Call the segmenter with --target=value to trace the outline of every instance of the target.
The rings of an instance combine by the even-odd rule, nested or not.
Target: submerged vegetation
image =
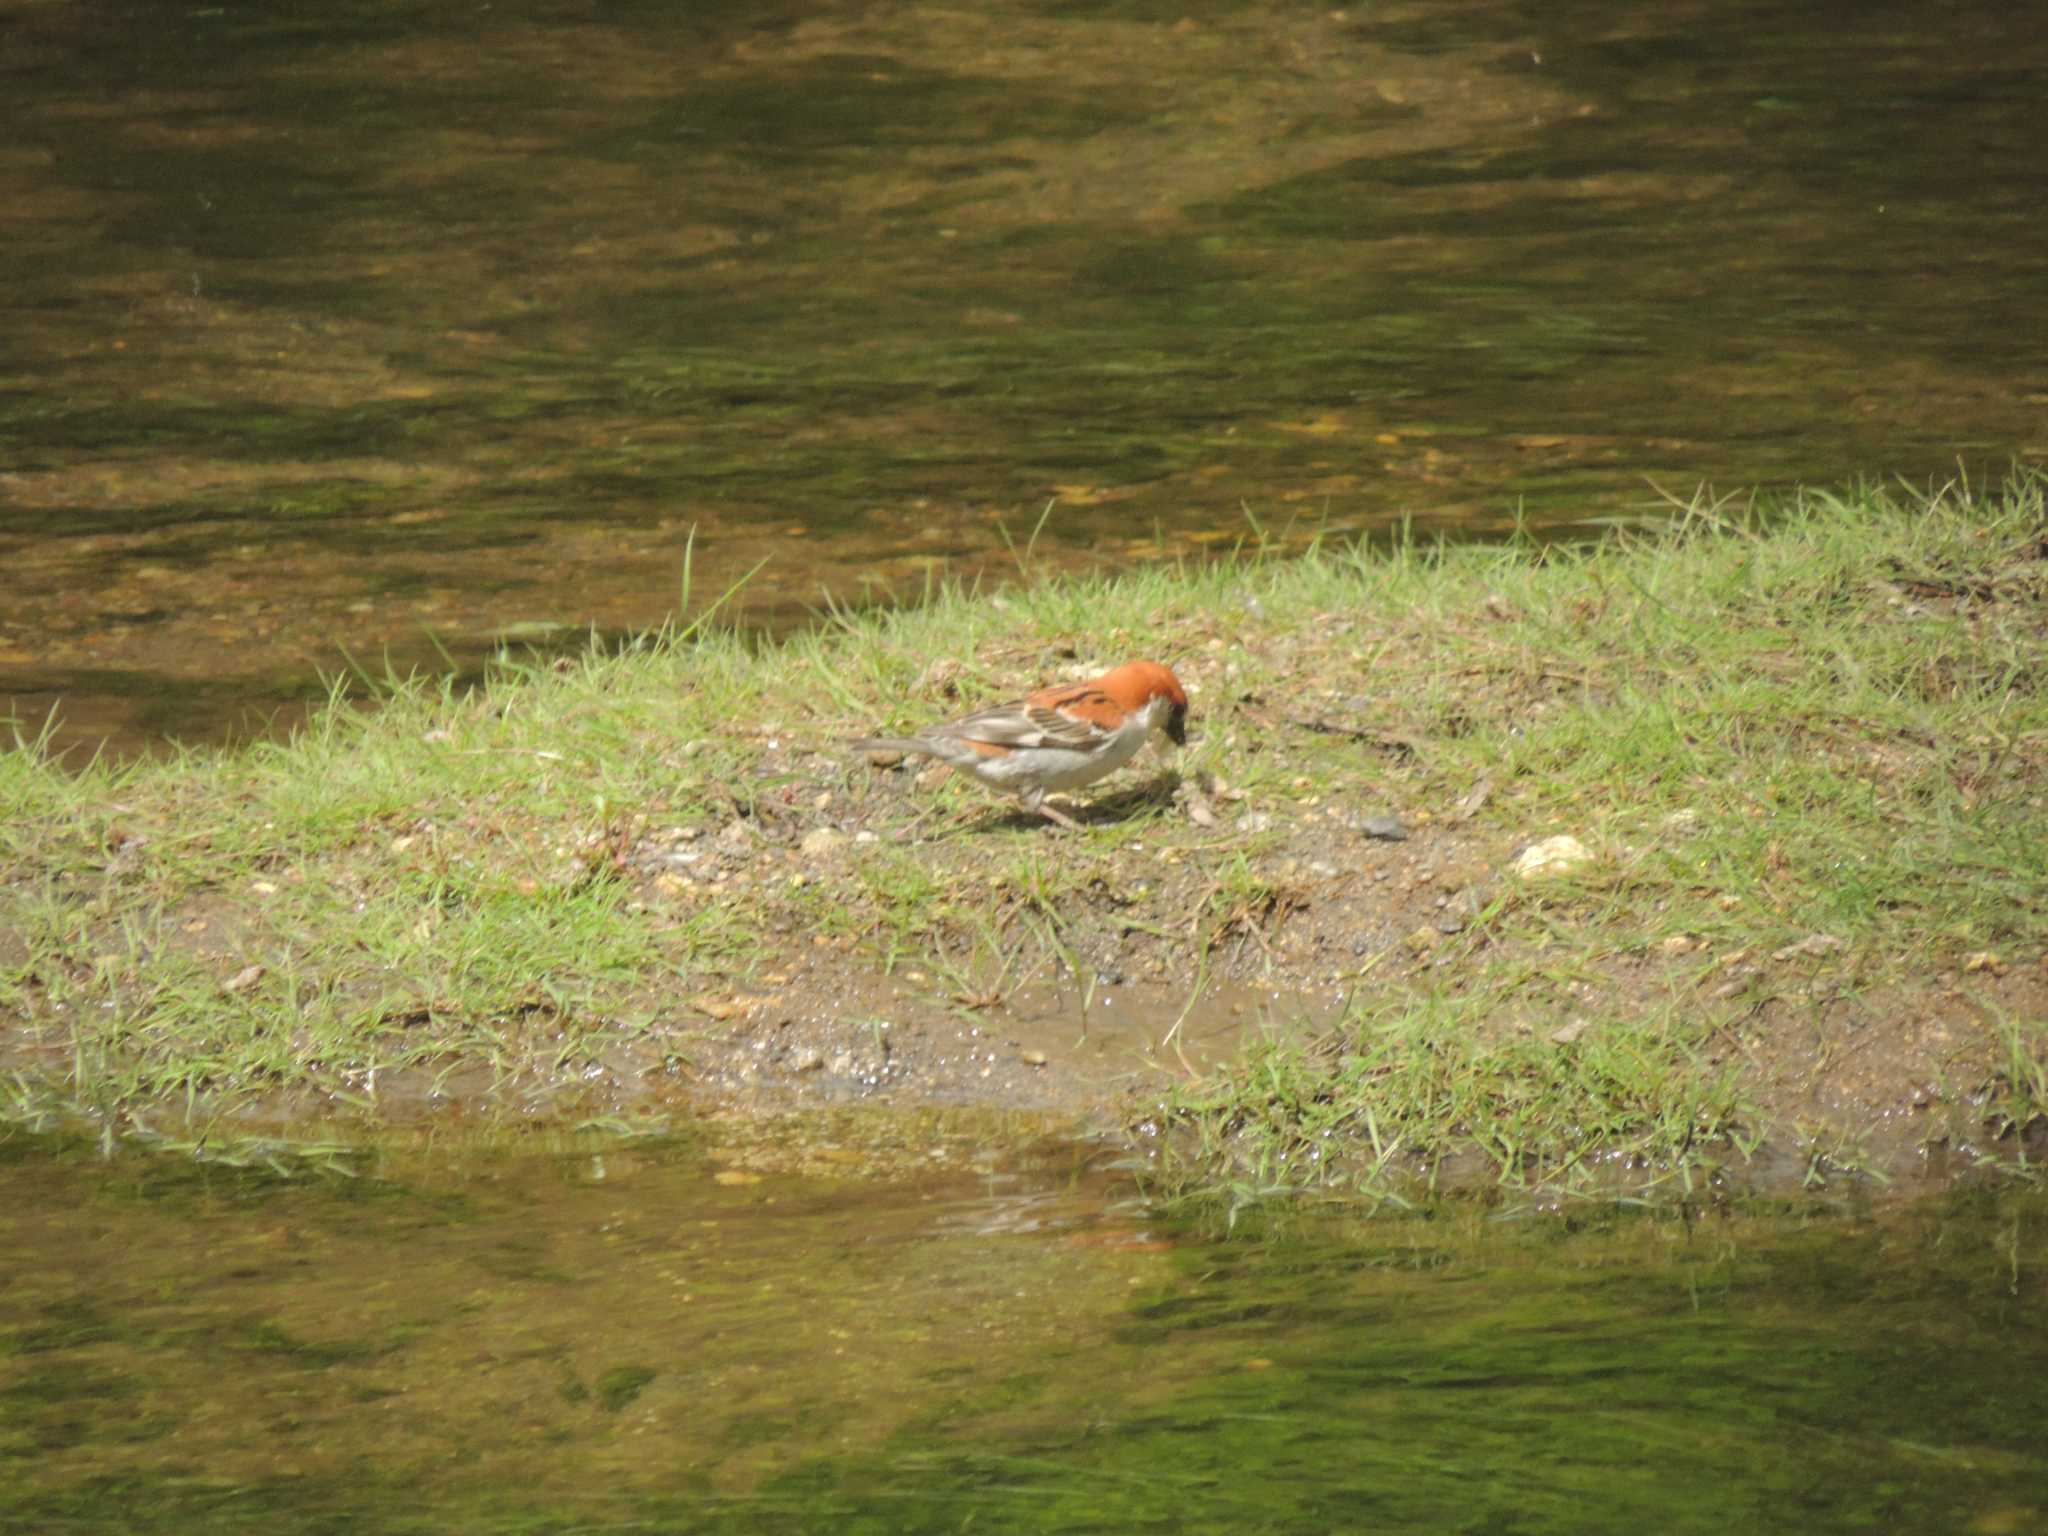
[[[1767,1145],[1807,1175],[1888,1168],[1942,1146],[2021,1168],[2048,1106],[2048,520],[2039,476],[1990,492],[1803,494],[1773,505],[1698,502],[1668,524],[1584,544],[1328,544],[1282,559],[1249,544],[1214,564],[937,593],[915,610],[833,615],[772,645],[706,623],[572,662],[503,661],[483,687],[391,679],[367,711],[342,695],[289,741],[136,763],[59,763],[32,741],[0,756],[0,1109],[18,1118],[69,1112],[203,1141],[226,1115],[410,1114],[447,1100],[631,1119],[662,1089],[952,1096],[980,1083],[946,1042],[968,1026],[999,1040],[1026,991],[1058,980],[1088,1029],[1098,993],[1115,989],[1147,1025],[1138,1106],[1200,1177],[1266,1187],[1436,1169],[1469,1154],[1504,1179],[1689,1178]],[[1193,693],[1197,737],[1173,774],[1109,781],[1078,835],[1046,828],[941,775],[880,774],[838,744],[1137,654],[1171,660]],[[1303,1004],[1224,1061],[1195,1066],[1179,1027],[1210,989],[1232,979]],[[1516,858],[1559,837],[1541,868]],[[849,977],[888,984],[877,1005]]]

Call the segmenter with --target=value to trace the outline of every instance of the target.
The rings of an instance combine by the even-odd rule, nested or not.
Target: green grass
[[[1383,1192],[1430,1181],[1464,1157],[1483,1164],[1488,1180],[1514,1184],[1532,1178],[1567,1187],[1590,1182],[1690,1186],[1699,1152],[1746,1153],[1752,1135],[1732,1067],[1709,1065],[1705,1030],[1666,1005],[1642,1017],[1602,1019],[1566,1048],[1535,1034],[1499,1034],[1492,1026],[1507,989],[1491,988],[1388,999],[1363,1008],[1309,1048],[1269,1040],[1251,1048],[1237,1071],[1178,1093],[1177,1114],[1202,1138],[1199,1165],[1238,1167],[1238,1185],[1252,1190],[1359,1180]]]
[[[1328,545],[1281,559],[1252,543],[1216,564],[939,593],[916,610],[831,615],[773,644],[703,625],[567,664],[503,663],[483,688],[389,679],[370,710],[341,696],[290,741],[134,763],[53,764],[34,742],[0,754],[0,1041],[16,1107],[67,1104],[119,1122],[207,1117],[272,1095],[316,1094],[375,1113],[391,1073],[488,1079],[507,1095],[572,1085],[623,1041],[674,1062],[692,1050],[687,998],[822,950],[867,969],[927,972],[944,993],[1001,993],[1031,976],[1120,974],[1183,995],[1227,973],[1352,994],[1337,1026],[1254,1041],[1236,1067],[1178,1087],[1169,1111],[1233,1178],[1294,1182],[1473,1153],[1503,1177],[1626,1165],[1683,1177],[1702,1149],[1796,1135],[1755,1063],[1784,1043],[1786,1012],[1862,1002],[1893,1013],[2039,965],[2048,919],[2048,516],[2038,475],[1991,492],[1804,494],[1765,506],[1706,505],[1591,545]],[[837,746],[1135,653],[1172,661],[1193,689],[1197,732],[1178,791],[1134,773],[1101,787],[1112,810],[1074,837],[1006,816],[973,786],[878,775]],[[1989,1022],[1940,1063],[1954,1104],[1989,1094],[1987,1143],[2017,1154],[2043,1114],[2041,991],[2008,978]],[[1355,830],[1360,815],[1394,810],[1436,864],[1410,887]],[[1515,847],[1558,832],[1579,837],[1593,859],[1569,877],[1526,883],[1505,872]],[[1437,894],[1464,901],[1468,922],[1432,927]],[[802,839],[826,827],[846,838],[835,854],[805,854]]]

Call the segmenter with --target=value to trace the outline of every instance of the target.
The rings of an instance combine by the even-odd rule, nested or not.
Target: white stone
[[[1593,855],[1579,840],[1569,835],[1558,835],[1543,840],[1523,850],[1511,866],[1512,872],[1525,879],[1546,878],[1571,872],[1589,862]]]

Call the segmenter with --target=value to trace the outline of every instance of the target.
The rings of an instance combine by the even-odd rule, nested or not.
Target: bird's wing
[[[999,748],[1034,748],[1051,747],[1083,750],[1100,744],[1112,734],[1113,725],[1106,724],[1122,714],[1111,700],[1092,688],[1051,690],[1026,700],[973,714],[946,727],[946,735]]]

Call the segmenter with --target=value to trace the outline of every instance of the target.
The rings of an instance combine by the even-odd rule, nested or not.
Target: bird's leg
[[[1034,786],[1022,792],[1019,797],[1022,808],[1029,812],[1035,812],[1071,830],[1080,831],[1079,824],[1063,813],[1045,802],[1045,792],[1043,788]]]
[[[1029,807],[1051,820],[1073,831],[1082,831],[1080,824],[1073,819],[1041,799],[1036,804]]]

